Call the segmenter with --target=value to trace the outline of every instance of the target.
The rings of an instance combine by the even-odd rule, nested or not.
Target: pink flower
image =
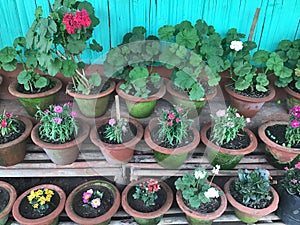
[[[70,116],[74,118],[75,117],[77,116],[77,113],[73,111],[71,113],[70,111]]]
[[[126,126],[122,126],[122,131],[124,132],[128,131],[127,130]]]
[[[181,112],[183,109],[180,107],[178,107],[177,110],[177,112]]]
[[[92,194],[93,193],[88,192],[84,192],[82,198],[83,198],[83,202],[86,203],[88,203],[90,198],[91,198]]]
[[[72,107],[73,103],[72,105],[72,102],[68,102],[64,104],[65,106]]]
[[[293,112],[293,113],[296,118],[300,118],[300,106],[295,106],[292,108]]]
[[[112,125],[116,124],[116,120],[112,118],[112,119],[109,120],[109,125],[114,126]]]
[[[173,123],[174,122],[171,121],[167,122],[167,126],[171,127],[172,125],[173,127]]]
[[[60,106],[55,106],[54,108],[54,112],[58,113],[62,113],[63,112],[63,108]]]
[[[299,183],[298,182],[298,180],[294,179],[292,179],[291,182],[295,184]]]
[[[181,119],[180,118],[176,118],[176,123],[180,123],[181,121]]]
[[[227,122],[226,125],[227,126],[232,128],[233,126],[234,128],[234,123],[232,122]]]
[[[284,170],[288,171],[290,169],[288,167],[284,167]]]
[[[94,208],[96,208],[100,206],[101,205],[101,201],[100,198],[95,198],[97,199],[93,199],[91,202],[91,206]]]
[[[298,120],[294,120],[289,124],[294,128],[298,128],[300,126],[300,122]]]
[[[58,124],[61,124],[62,120],[62,119],[58,117],[54,117],[56,118],[53,118],[53,121]]]
[[[251,122],[251,119],[250,118],[246,118],[246,122],[249,123]]]
[[[295,168],[300,169],[300,162],[296,163],[298,164],[295,164]]]
[[[5,119],[1,121],[1,127],[3,128],[7,127],[7,121]]]
[[[5,116],[8,118],[11,118],[12,116],[12,114],[7,112],[5,112]]]
[[[170,113],[168,116],[168,119],[173,120],[175,118],[175,114],[174,113]]]
[[[44,114],[48,114],[49,112],[49,110],[47,108],[44,112]]]
[[[152,192],[156,192],[160,189],[160,185],[159,185],[157,180],[151,179],[150,179],[147,187],[148,189],[148,191]]]
[[[222,117],[226,116],[226,110],[218,110],[216,113],[217,118],[218,117]]]

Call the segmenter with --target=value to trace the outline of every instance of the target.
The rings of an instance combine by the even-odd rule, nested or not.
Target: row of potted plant
[[[173,192],[170,186],[163,181],[149,178],[145,178],[132,182],[126,186],[121,195],[118,189],[111,183],[101,180],[92,180],[78,186],[66,197],[65,193],[59,186],[52,184],[43,184],[30,188],[18,197],[13,186],[5,182],[0,182],[0,205],[1,209],[0,218],[0,224],[5,224],[11,209],[14,219],[21,224],[57,224],[59,215],[64,209],[71,220],[79,224],[109,224],[112,217],[118,210],[121,202],[123,210],[133,217],[138,224],[149,224],[154,225],[159,223],[164,215],[170,208],[173,202]],[[189,224],[210,224],[224,213],[227,207],[227,201],[233,206],[235,214],[240,220],[246,223],[256,223],[260,218],[278,210],[279,215],[284,221],[292,225],[299,221],[299,216],[290,214],[299,207],[300,184],[299,180],[300,170],[300,161],[294,167],[285,169],[285,176],[280,180],[280,184],[287,196],[280,200],[277,192],[271,185],[271,177],[267,170],[258,168],[251,170],[239,169],[238,176],[230,178],[224,185],[224,191],[217,185],[211,182],[219,172],[220,166],[213,167],[211,180],[208,180],[209,174],[204,168],[196,168],[192,174],[186,174],[175,181],[176,195],[176,201],[179,207],[185,214]],[[292,196],[298,198],[298,202],[286,209],[285,202]]]

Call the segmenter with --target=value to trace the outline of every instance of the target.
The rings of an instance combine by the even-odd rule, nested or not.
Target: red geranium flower
[[[5,119],[1,121],[1,127],[3,128],[7,127],[7,121]]]

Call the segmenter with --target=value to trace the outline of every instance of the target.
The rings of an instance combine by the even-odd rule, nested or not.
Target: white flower
[[[205,177],[207,173],[206,171],[202,171],[198,170],[199,171],[195,171],[194,174],[195,178],[197,179],[201,179],[205,178]]]
[[[90,189],[85,192],[88,192],[86,193],[93,194],[93,189]]]
[[[230,45],[230,48],[236,51],[239,51],[243,49],[243,42],[241,41],[232,41]]]
[[[218,174],[220,169],[220,165],[216,165],[216,167],[213,167],[212,172],[214,174]]]
[[[218,110],[216,113],[217,118],[218,117],[222,117],[226,116],[226,110]]]
[[[212,187],[208,189],[204,194],[206,198],[218,198],[219,196],[219,192],[216,188]]]
[[[236,113],[236,117],[239,117],[237,118],[241,117],[239,113]]]
[[[249,123],[251,122],[251,119],[250,118],[246,118],[246,122]]]

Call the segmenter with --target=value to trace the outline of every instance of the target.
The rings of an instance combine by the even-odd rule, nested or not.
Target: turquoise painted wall
[[[276,48],[278,42],[283,39],[288,39],[292,40],[300,38],[300,0],[87,0],[94,5],[96,11],[96,15],[100,18],[101,24],[96,28],[94,38],[103,45],[104,49],[101,54],[92,53],[88,52],[82,57],[86,59],[96,59],[105,57],[105,53],[112,47],[114,47],[122,41],[122,36],[129,31],[135,26],[145,26],[149,34],[157,35],[158,28],[166,24],[174,25],[184,20],[190,20],[193,24],[198,19],[203,19],[209,24],[214,26],[217,31],[223,35],[230,28],[235,27],[240,32],[244,33],[248,36],[256,8],[261,9],[253,39],[258,45],[260,49],[273,50]],[[49,11],[47,0],[0,0],[0,12],[1,16],[0,31],[0,48],[11,44],[15,37],[26,34],[27,30],[34,18],[35,7],[41,5],[46,13]]]

